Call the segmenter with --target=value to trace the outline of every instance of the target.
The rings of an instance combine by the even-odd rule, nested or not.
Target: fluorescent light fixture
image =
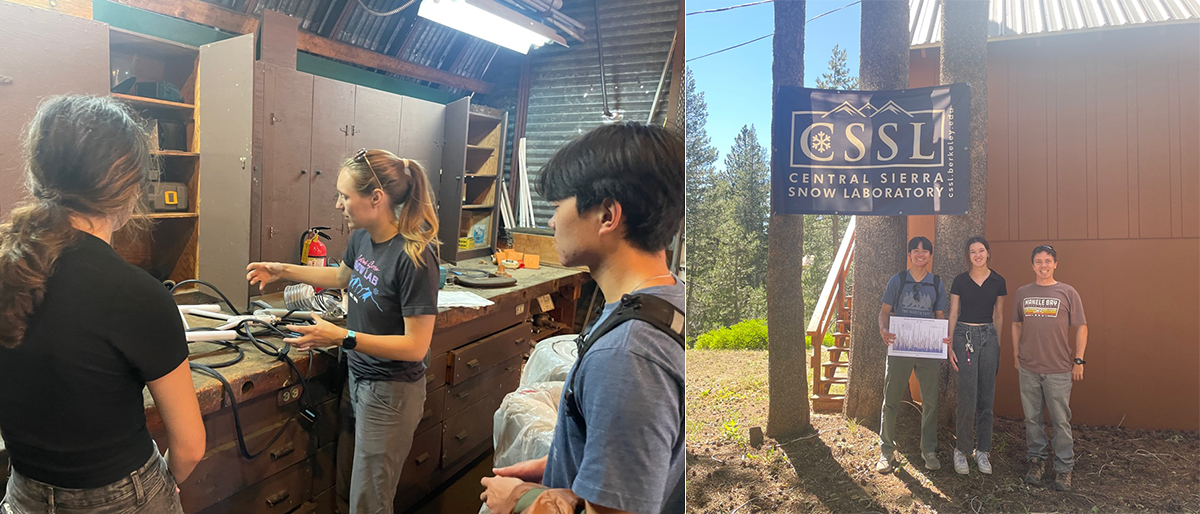
[[[524,54],[532,49],[554,41],[565,46],[567,42],[551,28],[522,15],[491,0],[423,0],[418,11],[418,16]]]

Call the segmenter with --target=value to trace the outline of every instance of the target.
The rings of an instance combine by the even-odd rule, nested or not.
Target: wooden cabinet
[[[341,165],[360,148],[387,150],[401,157],[418,160],[426,168],[435,187],[439,183],[445,106],[296,71],[289,67],[253,61],[253,54],[233,47],[253,47],[253,36],[242,36],[202,47],[201,65],[229,71],[229,75],[250,76],[252,80],[237,81],[228,90],[210,93],[220,101],[231,95],[252,100],[252,108],[237,110],[202,104],[203,140],[216,154],[233,155],[253,168],[248,172],[226,168],[213,172],[222,177],[221,189],[204,188],[204,201],[241,219],[221,219],[233,228],[232,233],[222,233],[202,220],[202,262],[210,257],[221,266],[207,266],[201,275],[227,293],[235,291],[258,294],[257,288],[250,292],[245,283],[245,263],[253,261],[298,262],[302,251],[301,235],[312,226],[330,227],[326,244],[329,260],[342,260],[350,233],[341,212],[335,208],[337,197],[336,184]],[[230,262],[229,250],[240,257],[240,266]],[[230,130],[221,134],[208,133],[211,126]],[[282,290],[283,284],[271,284],[266,292]],[[246,249],[230,249],[229,239]],[[414,110],[411,116],[403,115],[406,105]],[[240,194],[242,188],[249,190],[247,197]],[[224,192],[235,189],[229,198]]]
[[[311,157],[310,148],[313,124],[313,76],[275,65],[261,64],[265,72],[264,109],[266,116],[263,135],[264,161],[262,176],[262,193],[259,204],[262,212],[262,261],[297,262],[299,258],[302,233],[310,227],[308,214],[303,208],[298,211],[297,206],[309,207]]]
[[[439,238],[442,243],[442,259],[453,262],[492,254],[496,247],[499,216],[497,190],[500,185],[500,174],[506,140],[507,113],[470,103],[470,98],[463,98],[446,106],[445,136],[446,144],[443,153],[443,170],[439,198]]]
[[[0,115],[0,216],[5,216],[27,193],[24,184],[24,161],[21,150],[24,130],[36,111],[38,104],[46,97],[62,94],[107,95],[109,90],[109,29],[105,24],[45,10],[0,1],[0,49]]]
[[[352,123],[355,104],[355,85],[337,81],[323,77],[314,77],[312,105],[311,163],[312,171],[309,195],[309,221],[312,226],[324,226],[332,228],[327,233],[332,239],[325,241],[330,257],[341,261],[347,244],[349,231],[342,212],[335,208],[337,197],[336,183],[342,163],[353,154],[350,138],[346,137]]]
[[[154,180],[186,184],[189,194],[176,200],[187,201],[186,210],[150,214],[154,224],[150,233],[138,238],[122,231],[114,235],[113,246],[122,257],[160,279],[177,281],[198,278],[197,218],[199,214],[197,197],[199,152],[194,126],[198,51],[194,48],[113,28],[99,22],[0,1],[0,19],[6,20],[0,28],[0,87],[0,218],[28,195],[24,185],[23,132],[43,100],[54,95],[81,94],[107,96],[114,81],[132,77],[138,82],[168,82],[177,87],[184,98],[179,102],[113,94],[164,135],[169,129],[175,137],[165,137],[163,146],[154,152],[157,172]]]

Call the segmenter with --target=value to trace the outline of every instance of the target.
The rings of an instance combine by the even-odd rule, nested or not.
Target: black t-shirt
[[[982,285],[978,285],[970,276],[970,272],[965,272],[956,276],[951,287],[951,294],[959,296],[959,315],[957,321],[976,324],[993,323],[993,315],[995,303],[998,297],[1007,295],[1005,279],[994,270],[990,270],[990,274],[984,281]]]
[[[189,354],[180,314],[169,292],[149,274],[124,261],[106,242],[82,232],[76,244],[62,253],[46,286],[44,298],[35,311],[21,344],[12,349],[0,348],[0,430],[15,470],[28,478],[64,488],[94,488],[115,482],[142,466],[154,452],[144,413],[143,391],[146,383],[160,378],[179,366]]]
[[[400,234],[386,242],[374,243],[365,229],[353,231],[346,252],[343,265],[351,266],[352,271],[347,292],[349,296],[347,327],[357,332],[376,335],[405,335],[404,316],[437,315],[437,297],[440,272],[432,244],[426,247],[422,255],[424,264],[419,268],[405,250],[405,239]],[[348,360],[351,371],[357,379],[412,382],[423,378],[426,366],[424,361],[410,362],[381,358],[350,350]]]

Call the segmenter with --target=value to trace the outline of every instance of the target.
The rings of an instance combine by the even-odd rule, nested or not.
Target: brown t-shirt
[[[1058,281],[1055,285],[1043,286],[1033,283],[1018,288],[1015,296],[1013,321],[1023,323],[1018,356],[1020,367],[1032,372],[1042,374],[1068,373],[1072,371],[1073,359],[1069,346],[1068,327],[1086,325],[1084,309],[1079,295],[1074,288]]]

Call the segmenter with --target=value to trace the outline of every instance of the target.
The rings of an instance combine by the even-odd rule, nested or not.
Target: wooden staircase
[[[812,368],[813,384],[811,399],[813,412],[841,412],[845,394],[831,392],[834,385],[844,386],[849,382],[850,318],[853,297],[845,282],[853,257],[854,250],[855,218],[851,218],[827,277],[815,309],[807,327],[807,333],[813,343],[813,353],[810,363]],[[822,343],[826,334],[831,328],[835,346],[826,348]]]

